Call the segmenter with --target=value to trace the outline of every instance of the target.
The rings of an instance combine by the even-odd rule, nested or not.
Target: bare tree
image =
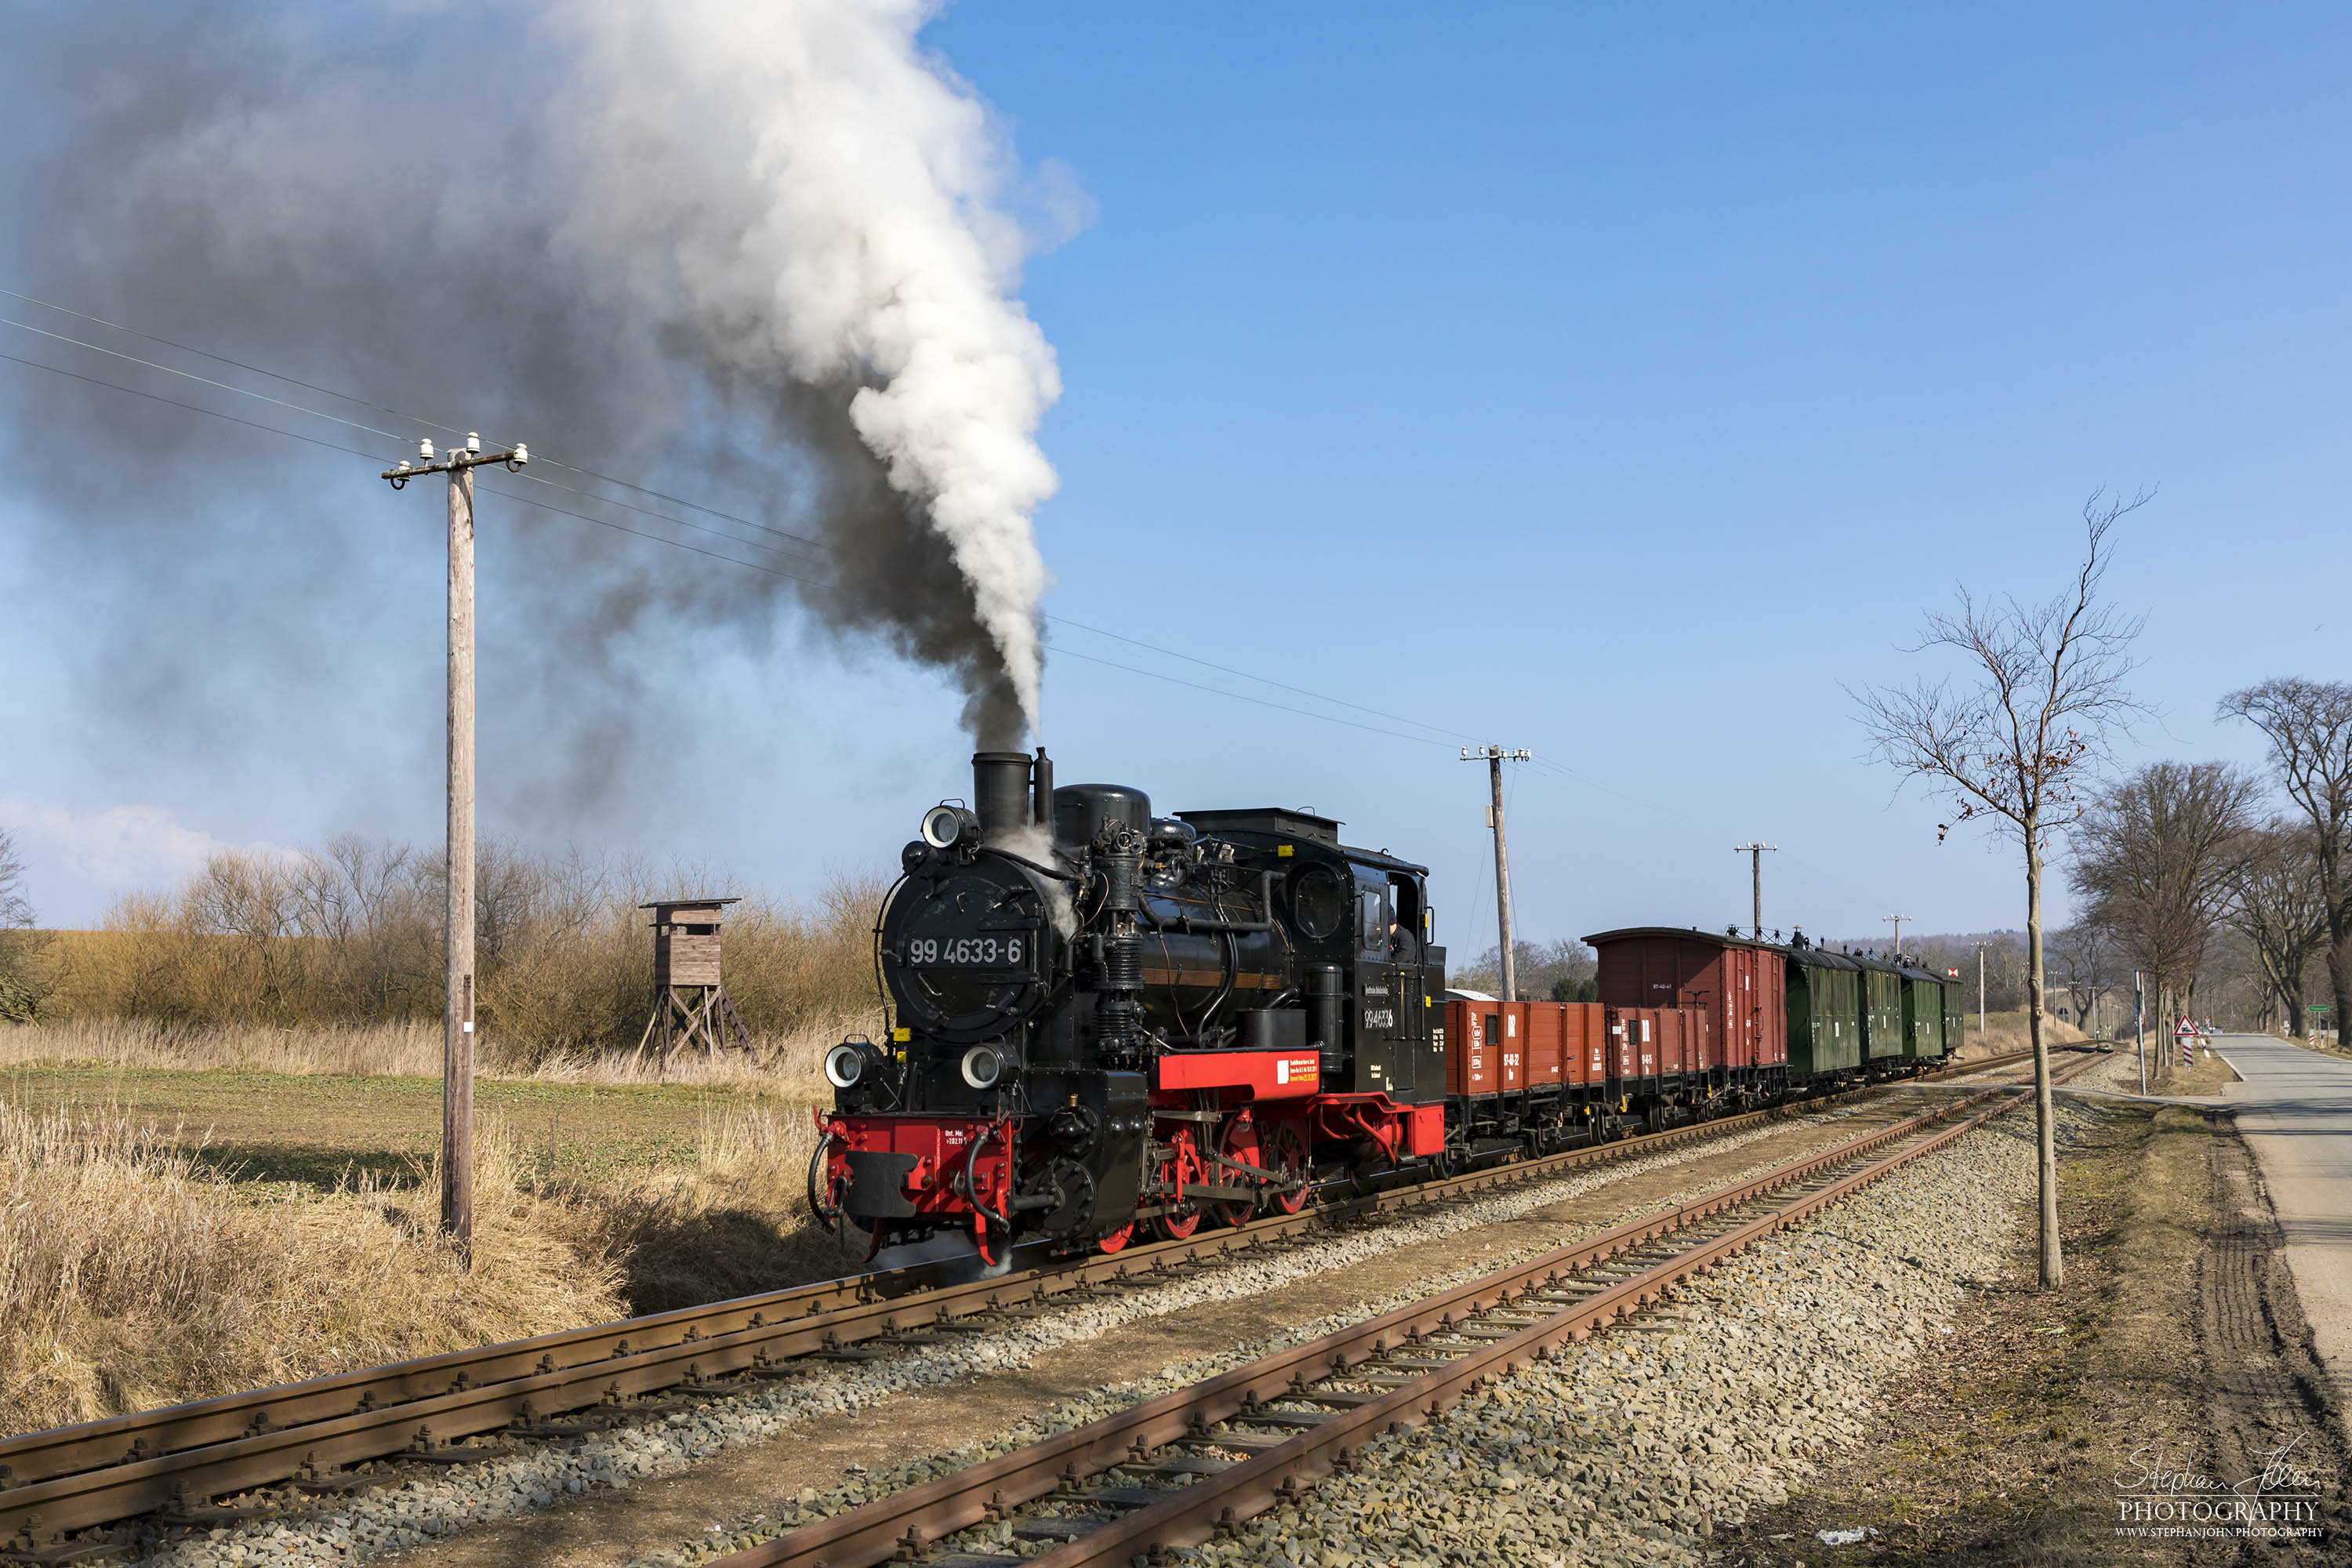
[[[2053,934],[2047,942],[2047,961],[2060,972],[2078,1024],[2091,1034],[2099,1002],[2112,981],[2112,933],[2094,921],[2079,921],[2074,925]]]
[[[26,867],[18,856],[12,831],[0,826],[0,930],[27,929],[35,923],[33,910],[24,890]]]
[[[28,1023],[37,1016],[38,996],[25,973],[32,939],[28,933],[34,923],[34,911],[24,891],[25,867],[16,851],[13,834],[0,826],[0,1020]]]
[[[2216,927],[2231,902],[2233,881],[2248,846],[2260,783],[2222,763],[2161,763],[2146,766],[2095,797],[2073,834],[2073,886],[2087,901],[2089,921],[2114,933],[2119,944],[2154,981],[2159,1018],[2195,1007],[2195,985]]]
[[[2220,714],[2253,723],[2270,740],[2272,764],[2285,792],[2309,820],[2313,830],[2318,889],[2326,908],[2327,967],[2339,1039],[2352,1037],[2345,1020],[2352,1001],[2352,863],[2347,863],[2347,835],[2352,835],[2352,684],[2278,678],[2229,695],[2220,703]]]
[[[1982,604],[1962,589],[1957,614],[1930,615],[1920,649],[1958,656],[1966,676],[1855,693],[1873,755],[1958,805],[1957,824],[1983,819],[2017,840],[2023,851],[2026,889],[2029,1027],[2035,1060],[2040,1159],[2040,1279],[2053,1289],[2063,1280],[2057,1210],[2053,1109],[2042,997],[2045,976],[2041,907],[2044,858],[2053,835],[2080,816],[2080,775],[2102,752],[2106,735],[2144,710],[2126,692],[2131,644],[2143,624],[2100,601],[2099,588],[2111,556],[2109,536],[2119,520],[2151,499],[2144,490],[2126,501],[2094,493],[2083,506],[2087,551],[2070,587],[2044,603],[2030,605],[2011,597]],[[1956,824],[1939,826],[1939,839]]]
[[[2276,819],[2252,835],[2231,885],[2231,900],[2223,918],[2251,943],[2268,987],[2284,1010],[2289,1033],[2300,1037],[2306,1031],[2305,974],[2310,957],[2327,942],[2328,906],[2322,889],[2315,836],[2309,826]]]
[[[1587,992],[1597,973],[1597,959],[1591,949],[1572,939],[1560,939],[1546,943],[1515,941],[1515,976],[1522,996],[1547,997],[1555,1001],[1577,1001],[1580,991]],[[1499,994],[1499,949],[1490,947],[1473,963],[1449,976],[1448,986]]]

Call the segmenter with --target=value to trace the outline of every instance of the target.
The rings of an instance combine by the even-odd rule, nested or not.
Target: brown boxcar
[[[1609,1077],[1624,1079],[1698,1074],[1710,1051],[1711,1017],[1700,1008],[1613,1007],[1606,1009],[1608,1037],[1612,1047]]]
[[[1567,1082],[1563,1047],[1566,1005],[1548,1003],[1523,1004],[1526,1010],[1523,1033],[1524,1081],[1531,1088],[1543,1089]]]
[[[1723,1069],[1741,1079],[1787,1062],[1786,963],[1779,947],[1748,939],[1692,930],[1647,927],[1612,931],[1585,938],[1598,954],[1597,994],[1601,1004],[1621,1007],[1689,1007],[1704,1010],[1711,1024],[1694,1070]]]
[[[1497,1004],[1449,999],[1444,1008],[1444,1038],[1446,1043],[1447,1094],[1459,1098],[1496,1094],[1499,1087],[1499,1053],[1488,1039]]]
[[[1497,1003],[1494,1005],[1499,1016],[1501,1034],[1497,1046],[1500,1062],[1502,1089],[1507,1092],[1515,1092],[1526,1088],[1525,1066],[1526,1022],[1528,1003]]]
[[[1562,1012],[1563,1054],[1567,1068],[1567,1082],[1575,1085],[1603,1083],[1607,1077],[1606,1049],[1608,1037],[1605,1010],[1599,1003],[1559,1005]]]

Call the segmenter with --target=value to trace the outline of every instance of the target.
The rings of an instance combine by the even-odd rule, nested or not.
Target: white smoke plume
[[[0,58],[0,124],[13,150],[0,177],[0,284],[413,411],[750,516],[765,532],[719,546],[818,582],[758,576],[503,506],[533,559],[511,592],[537,595],[530,689],[547,731],[526,748],[579,794],[646,754],[645,660],[615,651],[719,626],[762,647],[792,597],[827,632],[873,639],[957,679],[976,741],[1000,747],[1039,727],[1039,601],[1047,581],[1031,521],[1057,482],[1035,433],[1061,388],[1054,352],[1018,299],[1021,264],[1043,238],[1013,216],[1032,187],[986,104],[921,42],[939,0],[520,0],[468,6],[390,0],[320,8],[285,0],[226,0],[201,8],[89,0],[33,5]],[[266,516],[188,483],[188,457],[238,435],[154,404],[0,365],[16,474],[57,521],[47,545],[58,580],[113,584],[101,700],[141,705],[143,728],[235,735],[238,660],[285,681],[339,668],[369,593],[328,484],[300,485]],[[115,379],[142,373],[41,343],[38,353]]]
[[[1037,605],[1046,583],[1030,518],[1056,485],[1033,433],[1061,388],[1052,348],[1013,298],[1024,238],[993,205],[1007,169],[982,104],[917,48],[917,32],[939,7],[929,0],[797,0],[750,7],[732,0],[594,0],[549,10],[549,26],[572,40],[579,68],[553,111],[578,136],[584,200],[557,237],[616,268],[648,314],[694,322],[715,357],[747,382],[857,383],[848,416],[898,490],[919,500],[966,579],[1032,729],[1038,718]]]

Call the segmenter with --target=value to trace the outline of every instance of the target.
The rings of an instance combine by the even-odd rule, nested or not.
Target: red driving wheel
[[[1221,1152],[1225,1160],[1254,1168],[1263,1168],[1258,1131],[1255,1123],[1244,1115],[1226,1123],[1221,1141]],[[1215,1206],[1226,1224],[1237,1227],[1246,1225],[1257,1211],[1255,1200],[1221,1202]],[[1217,1177],[1218,1184],[1230,1184],[1227,1173],[1221,1168]]]
[[[1286,1178],[1305,1178],[1309,1168],[1305,1133],[1297,1121],[1285,1121],[1273,1127],[1265,1140],[1265,1165]],[[1295,1189],[1270,1194],[1272,1205],[1284,1214],[1296,1214],[1305,1206],[1308,1194],[1303,1183]]]
[[[1192,1141],[1190,1128],[1178,1131],[1171,1141],[1171,1152],[1160,1167],[1160,1180],[1164,1192],[1174,1194],[1186,1186],[1206,1184],[1205,1171]],[[1182,1200],[1151,1219],[1152,1229],[1163,1239],[1183,1239],[1196,1233],[1202,1216],[1197,1200]]]
[[[1135,1225],[1132,1222],[1097,1238],[1096,1245],[1099,1251],[1106,1254],[1115,1253],[1126,1247],[1134,1237]]]

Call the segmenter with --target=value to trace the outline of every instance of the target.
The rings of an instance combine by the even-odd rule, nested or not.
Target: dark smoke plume
[[[735,538],[680,537],[790,575],[746,572],[493,501],[527,552],[533,616],[552,632],[534,672],[583,790],[644,723],[638,656],[681,629],[722,627],[759,647],[788,627],[794,601],[828,632],[874,639],[959,681],[977,741],[1007,745],[1036,724],[1042,568],[1029,521],[1055,481],[1032,435],[1060,387],[1052,351],[1014,297],[1024,239],[1003,205],[1014,169],[1002,136],[970,89],[917,46],[930,0],[631,0],[449,6],[395,0],[332,8],[245,0],[196,9],[101,0],[15,19],[0,115],[14,146],[2,285],[500,439],[528,438],[538,454],[708,501],[761,527],[677,513]],[[13,488],[57,522],[49,545],[61,571],[104,574],[120,626],[104,629],[110,693],[163,713],[202,710],[191,637],[228,660],[292,659],[350,633],[381,545],[349,536],[347,492],[272,478],[283,449],[164,405],[4,365]],[[0,348],[394,457],[428,430],[381,410],[330,401],[1,299],[1,315],[345,414],[383,436],[328,427],[2,328]],[[485,484],[664,532],[646,521],[500,475]],[[601,491],[583,478],[535,463],[532,475]],[[258,597],[279,617],[265,634],[249,624]]]

